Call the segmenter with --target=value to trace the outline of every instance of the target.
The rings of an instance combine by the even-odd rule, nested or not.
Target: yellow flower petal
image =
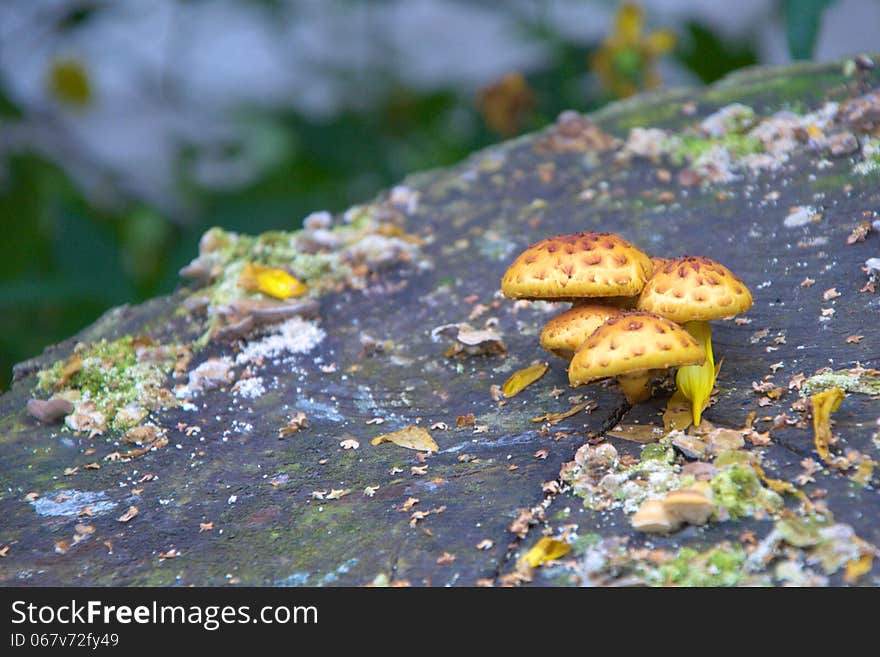
[[[249,291],[255,291],[279,299],[284,299],[301,296],[307,292],[308,287],[303,283],[282,269],[267,267],[252,263],[247,263],[241,273],[238,280],[238,286]]]
[[[565,542],[545,536],[540,539],[521,559],[521,563],[524,563],[533,568],[534,568],[548,561],[558,559],[567,554],[571,549],[571,545]]]
[[[686,323],[684,328],[706,348],[707,356],[704,365],[680,367],[676,375],[676,382],[683,395],[692,402],[693,425],[699,427],[702,412],[708,405],[709,399],[714,385],[716,373],[711,343],[711,330],[707,322],[701,322],[696,321]]]

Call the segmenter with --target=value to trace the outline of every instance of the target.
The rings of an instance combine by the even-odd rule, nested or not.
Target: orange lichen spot
[[[238,286],[249,291],[261,293],[279,299],[284,299],[301,296],[307,292],[308,287],[283,269],[267,267],[259,264],[247,263],[244,267],[237,282]]]

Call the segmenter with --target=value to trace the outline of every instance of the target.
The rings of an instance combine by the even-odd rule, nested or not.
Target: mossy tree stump
[[[458,166],[413,176],[405,182],[409,204],[397,210],[419,254],[365,278],[360,290],[335,282],[318,295],[317,324],[326,335],[308,351],[248,365],[266,389],[252,398],[232,391],[243,367],[233,366],[228,384],[194,396],[191,408],[154,409],[148,419],[166,432],[167,444],[131,460],[118,459],[123,432],[110,430],[96,437],[37,422],[26,410],[41,369],[69,358],[75,343],[147,335],[156,343],[195,343],[206,331],[206,317],[182,308],[195,293],[191,287],[140,306],[113,310],[86,331],[17,369],[16,383],[0,399],[0,583],[4,585],[172,585],[491,584],[522,580],[517,561],[544,533],[578,535],[568,567],[544,568],[531,575],[540,584],[585,580],[579,559],[601,538],[624,538],[630,561],[638,548],[680,556],[682,546],[702,552],[720,544],[758,542],[774,528],[769,516],[720,521],[659,537],[634,533],[623,510],[592,511],[560,481],[560,470],[584,443],[612,442],[622,454],[639,455],[638,444],[604,436],[620,422],[658,424],[668,392],[631,410],[613,385],[569,389],[564,362],[540,351],[537,336],[551,309],[499,299],[499,280],[512,258],[528,244],[552,234],[590,230],[617,232],[652,255],[702,254],[722,262],[744,279],[756,298],[746,323],[716,322],[714,337],[716,358],[724,358],[715,403],[704,414],[715,425],[739,428],[753,411],[758,432],[770,431],[768,445],[747,445],[761,454],[767,477],[795,482],[814,453],[812,427],[778,421],[800,397],[788,384],[797,374],[878,365],[880,303],[863,268],[880,243],[872,222],[880,202],[873,156],[878,72],[862,61],[744,72],[706,89],[662,92],[610,106],[585,122],[570,118],[544,131],[478,153]],[[880,545],[880,504],[875,473],[857,483],[846,473],[820,467],[799,487],[870,545]],[[852,388],[834,418],[837,453],[852,449],[880,461],[874,436],[878,412],[869,371],[859,393],[853,375],[842,373],[838,382]],[[437,326],[467,321],[479,328],[491,317],[507,348],[504,353],[447,357],[450,340],[431,335]],[[835,109],[827,123],[794,135],[785,152],[773,152],[745,131],[784,110],[803,115]],[[427,458],[393,444],[370,445],[372,437],[414,424],[430,429],[440,451]],[[752,109],[751,123],[716,137],[688,133],[706,117],[734,102]],[[537,358],[550,362],[548,374],[517,396],[499,404],[489,389]],[[242,342],[214,340],[195,352],[189,370],[212,357],[237,357]],[[550,426],[531,419],[590,399],[595,406]],[[297,411],[306,414],[307,426],[281,439],[278,431]],[[641,146],[632,140],[634,127],[659,128],[666,133],[644,133]],[[773,399],[754,390],[768,381],[782,389]],[[850,580],[878,584],[877,566]],[[841,582],[845,571],[833,568],[831,583]],[[370,207],[389,208],[385,194]],[[138,515],[120,521],[132,506]]]

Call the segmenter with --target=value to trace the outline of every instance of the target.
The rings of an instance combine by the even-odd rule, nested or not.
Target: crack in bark
[[[525,536],[513,535],[513,540],[508,542],[508,549],[504,556],[499,561],[492,576],[493,586],[498,584],[504,570],[511,561],[515,553],[526,539],[531,531],[531,525]],[[603,422],[593,437],[597,438],[602,437],[609,431],[619,424],[631,409],[632,405],[625,401],[620,406],[616,407]],[[564,484],[558,476],[553,480],[559,484],[557,492],[545,494],[541,500],[528,508],[533,509],[544,504],[545,513],[552,504]]]

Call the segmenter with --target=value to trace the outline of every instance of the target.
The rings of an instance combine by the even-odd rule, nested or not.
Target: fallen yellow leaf
[[[371,445],[378,445],[387,442],[391,442],[405,448],[415,450],[435,452],[439,451],[439,446],[428,431],[421,427],[415,425],[411,425],[403,429],[378,436],[371,441]]]
[[[831,429],[831,413],[837,410],[845,396],[844,391],[838,387],[834,387],[811,396],[813,413],[814,442],[817,453],[824,462],[833,467],[847,467],[840,460],[831,454],[830,447],[833,440]]]
[[[524,368],[513,373],[505,382],[502,387],[502,391],[505,397],[509,398],[518,394],[528,386],[540,379],[546,372],[549,367],[547,363],[540,363]]]
[[[595,401],[588,401],[573,406],[564,412],[549,412],[543,415],[531,418],[531,421],[535,423],[542,422],[548,422],[553,425],[586,409],[590,412],[596,407]]]
[[[309,289],[306,285],[282,269],[268,267],[248,262],[244,267],[237,282],[238,286],[249,291],[255,291],[279,299],[285,299],[302,296]]]
[[[848,561],[845,568],[844,578],[847,583],[854,583],[862,576],[868,573],[872,569],[873,563],[873,555],[869,553],[863,555],[858,558]]]
[[[692,424],[693,416],[691,403],[680,389],[676,389],[675,393],[671,396],[667,404],[663,417],[664,428],[667,433],[675,429],[684,431]]]
[[[567,554],[571,549],[571,545],[565,542],[549,537],[543,537],[521,558],[520,563],[524,563],[533,568],[534,568],[548,561],[558,559]]]

